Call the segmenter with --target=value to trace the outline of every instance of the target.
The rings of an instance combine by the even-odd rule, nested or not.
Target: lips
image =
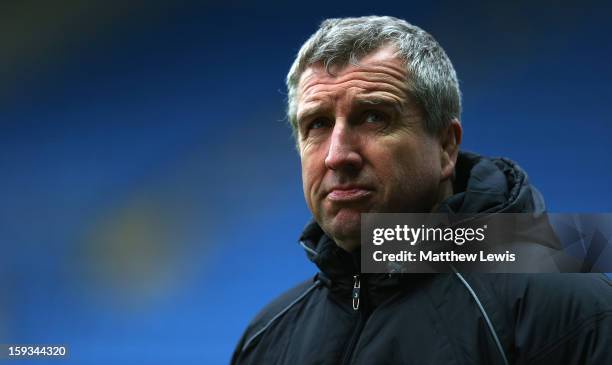
[[[331,189],[327,195],[327,199],[336,202],[348,202],[355,201],[369,197],[372,193],[372,190],[362,187],[356,187],[348,186],[346,187],[336,187]]]

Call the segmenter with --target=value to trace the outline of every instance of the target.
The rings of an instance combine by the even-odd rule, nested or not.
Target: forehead
[[[405,63],[395,55],[395,49],[391,47],[385,47],[371,53],[359,60],[358,65],[351,64],[344,67],[332,67],[329,71],[320,63],[316,63],[310,66],[302,73],[298,87],[298,115],[305,104],[336,99],[357,94],[369,95],[396,99],[400,103],[408,97],[407,74]]]

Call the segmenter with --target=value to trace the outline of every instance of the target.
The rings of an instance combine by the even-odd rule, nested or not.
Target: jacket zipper
[[[359,275],[354,275],[354,284],[352,294],[353,309],[357,311],[359,310],[360,300],[360,291],[361,285]]]
[[[354,311],[358,312],[359,316],[357,324],[352,334],[344,355],[341,365],[346,365],[350,363],[352,356],[353,351],[356,345],[366,321],[366,313],[363,307],[360,311],[361,297],[361,284],[359,275],[354,275],[354,282],[352,294],[352,303]]]

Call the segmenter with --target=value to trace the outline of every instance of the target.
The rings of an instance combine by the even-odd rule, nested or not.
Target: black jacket
[[[339,248],[314,222],[305,229],[301,239],[308,256],[319,268],[319,274],[288,291],[263,309],[249,325],[239,342],[232,359],[233,364],[505,364],[612,364],[612,282],[603,274],[416,274],[409,275],[359,274],[359,253],[350,254]],[[541,195],[528,182],[525,173],[512,162],[504,159],[491,160],[472,154],[462,153],[457,164],[454,195],[441,204],[440,210],[466,213],[489,212],[530,212],[545,211]]]

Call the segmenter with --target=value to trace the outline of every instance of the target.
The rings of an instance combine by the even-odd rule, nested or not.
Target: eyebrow
[[[356,97],[353,102],[354,105],[358,107],[371,106],[380,106],[393,108],[399,115],[403,110],[403,105],[395,100],[389,98],[379,97],[366,96],[364,97]]]
[[[380,106],[393,109],[397,114],[402,114],[404,108],[402,104],[390,98],[375,96],[356,96],[353,101],[353,107],[360,108],[371,106]],[[297,125],[299,129],[305,121],[314,115],[324,112],[328,108],[321,104],[317,104],[317,105],[307,108],[300,113],[297,117]]]
[[[307,108],[298,115],[296,115],[297,122],[298,128],[302,126],[303,123],[313,115],[319,114],[321,111],[325,109],[319,105],[318,105],[311,107]]]

